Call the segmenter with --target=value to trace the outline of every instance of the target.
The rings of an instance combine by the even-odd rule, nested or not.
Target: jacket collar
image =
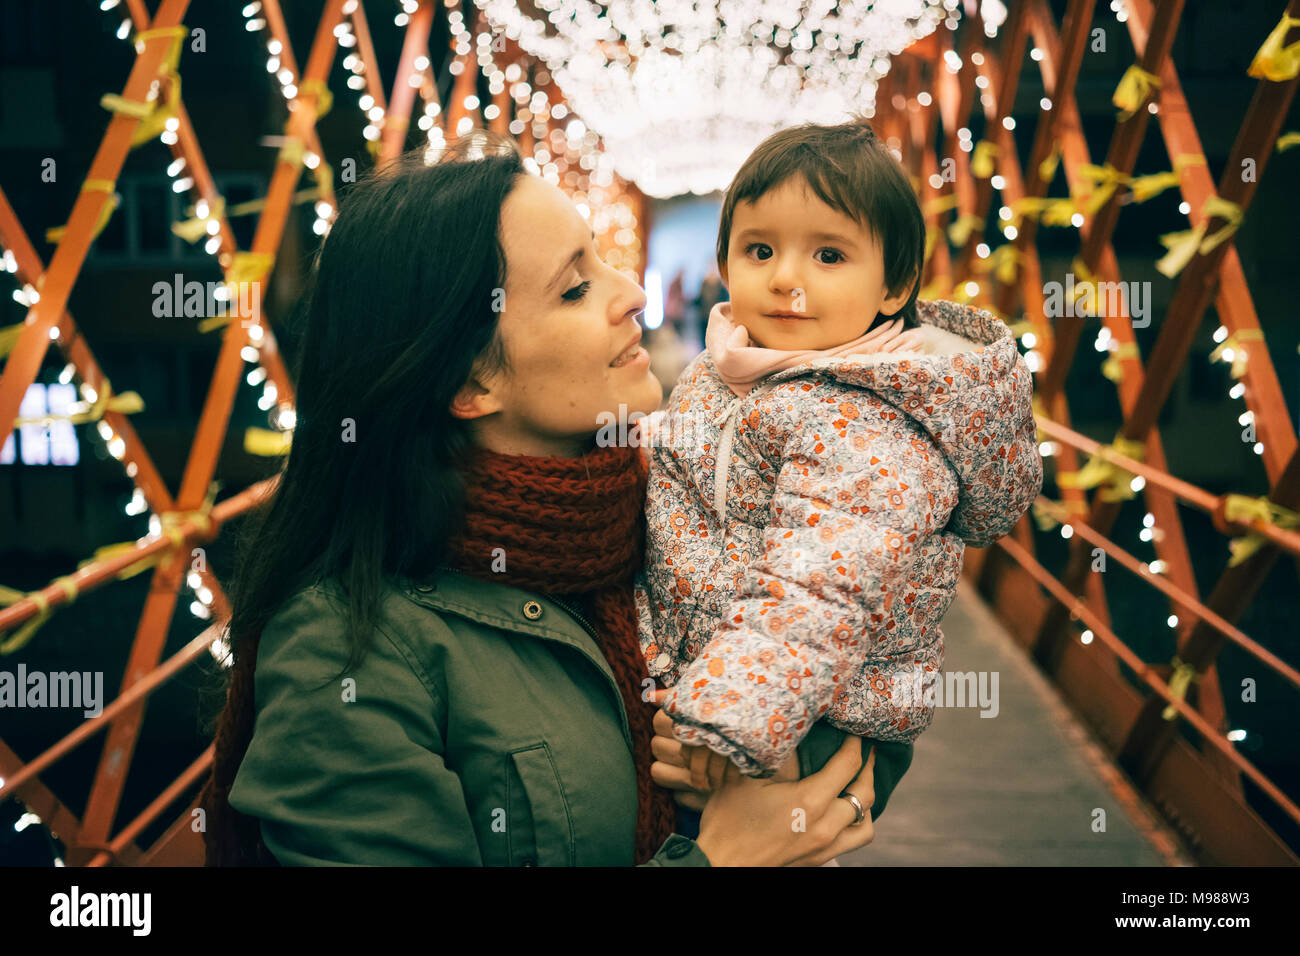
[[[402,594],[413,603],[436,611],[449,613],[491,627],[561,643],[581,653],[600,669],[612,688],[623,718],[625,737],[631,747],[626,713],[616,679],[606,659],[593,638],[570,610],[553,598],[504,583],[485,581],[446,567],[424,578],[400,580],[398,587]]]
[[[566,608],[551,597],[501,582],[488,582],[449,568],[443,568],[421,579],[406,579],[401,582],[401,589],[411,601],[430,608],[455,614],[490,626],[584,646],[590,644],[593,650],[598,650],[587,631]]]
[[[980,362],[984,353],[1006,365],[1015,350],[1015,341],[1007,325],[987,311],[974,306],[941,300],[918,300],[916,304],[919,327],[925,339],[922,355],[903,353],[883,353],[821,358],[776,373],[764,380],[764,384],[787,380],[817,371],[859,387],[876,388],[886,395],[894,391],[890,383],[900,363],[922,364],[938,370],[949,364],[954,356],[981,351],[971,356],[972,361]]]

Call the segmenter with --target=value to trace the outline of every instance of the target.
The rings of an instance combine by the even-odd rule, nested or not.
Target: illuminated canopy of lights
[[[664,197],[691,192],[702,194],[725,188],[747,155],[771,132],[804,122],[839,123],[856,113],[873,114],[877,82],[889,70],[890,58],[946,21],[955,26],[959,0],[858,0],[718,0],[713,4],[684,0],[475,0],[493,26],[547,65],[573,110],[601,137],[619,175],[634,182],[648,195]]]

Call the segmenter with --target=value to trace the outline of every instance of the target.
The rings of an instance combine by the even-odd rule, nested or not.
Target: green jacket
[[[629,726],[615,679],[585,622],[554,598],[445,571],[427,580],[389,588],[382,603],[386,619],[360,667],[336,679],[347,658],[343,608],[334,588],[318,585],[297,593],[275,614],[262,633],[255,676],[256,720],[252,739],[228,798],[237,811],[259,818],[263,840],[282,865],[536,865],[631,866],[637,801]],[[693,840],[673,834],[647,866],[709,866],[707,858]]]

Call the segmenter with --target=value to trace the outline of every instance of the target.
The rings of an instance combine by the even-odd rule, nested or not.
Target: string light
[[[523,7],[512,0],[475,0],[490,22],[547,67],[568,103],[601,138],[618,174],[656,198],[724,189],[744,159],[768,134],[801,122],[841,122],[854,110],[873,114],[878,80],[888,73],[890,59],[918,39],[934,32],[945,17],[955,25],[959,4],[954,0],[844,7],[806,2],[779,8],[752,0],[739,0],[721,21],[715,9],[701,8],[690,0],[630,0],[619,17],[606,15],[607,7],[592,0],[571,0],[560,10]],[[454,40],[463,23],[448,9]],[[948,68],[959,68],[960,57],[948,50]],[[457,42],[457,54],[469,53],[471,44]]]

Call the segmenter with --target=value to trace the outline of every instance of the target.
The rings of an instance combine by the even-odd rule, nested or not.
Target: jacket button
[[[436,584],[430,584],[426,585],[417,586],[416,590],[422,593],[430,593],[436,590]]]
[[[679,859],[687,855],[691,852],[691,844],[684,839],[668,847],[665,852],[670,859]]]
[[[525,617],[530,620],[535,620],[541,617],[543,613],[543,609],[539,602],[535,601],[528,601],[523,606],[523,612]]]
[[[528,859],[523,860],[521,865],[525,867],[532,867],[536,866],[535,860],[531,858],[526,858]]]

